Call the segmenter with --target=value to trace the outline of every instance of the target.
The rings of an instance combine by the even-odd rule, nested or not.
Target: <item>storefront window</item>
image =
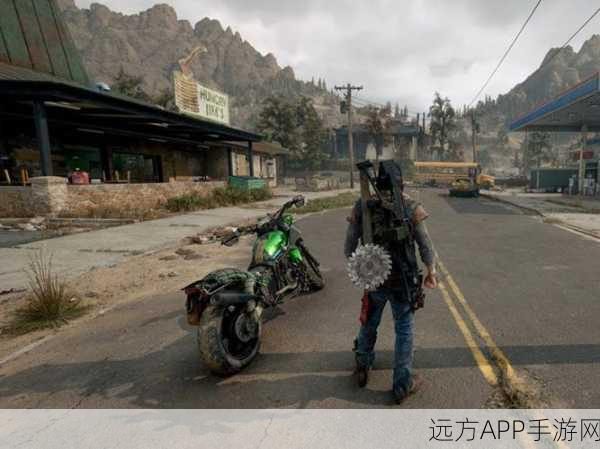
[[[86,171],[89,175],[90,179],[102,179],[102,171],[100,151],[98,148],[82,146],[75,146],[65,145],[63,150],[65,167],[67,175],[77,170]]]
[[[118,172],[121,180],[127,179],[128,175],[131,182],[160,182],[160,157],[148,155],[113,151],[112,155],[113,161],[113,169]]]

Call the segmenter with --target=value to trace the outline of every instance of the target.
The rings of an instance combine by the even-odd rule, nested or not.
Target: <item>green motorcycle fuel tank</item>
[[[274,230],[258,238],[255,243],[253,249],[253,264],[263,263],[277,259],[286,250],[289,240],[285,232],[278,230]],[[294,247],[290,249],[289,254],[290,261],[297,263],[302,260],[302,256],[300,250]]]

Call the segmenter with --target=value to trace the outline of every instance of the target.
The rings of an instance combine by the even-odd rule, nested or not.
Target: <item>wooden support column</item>
[[[104,142],[101,148],[101,161],[102,171],[105,176],[107,181],[112,181],[113,175],[112,151],[112,147],[108,143]]]
[[[253,143],[252,141],[248,141],[247,153],[247,157],[249,165],[249,176],[253,177],[254,176],[253,155]]]
[[[229,147],[227,148],[228,168],[228,175],[230,176],[234,176],[233,155],[233,151],[231,147]]]
[[[34,119],[37,141],[39,146],[40,156],[40,163],[42,176],[52,176],[52,171],[51,152],[49,136],[47,115],[45,106],[42,101],[34,101],[33,106]]]

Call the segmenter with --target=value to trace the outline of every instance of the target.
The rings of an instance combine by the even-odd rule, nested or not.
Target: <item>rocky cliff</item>
[[[204,46],[208,51],[191,60],[191,68],[197,80],[208,86],[229,93],[232,101],[232,119],[235,125],[249,127],[254,125],[261,101],[271,94],[296,95],[307,95],[313,98],[327,120],[335,122],[339,119],[336,113],[336,97],[314,83],[297,80],[291,67],[280,67],[273,53],[262,54],[229,27],[224,29],[217,19],[204,18],[193,26],[188,20],[179,20],[174,9],[167,4],[158,4],[147,10],[134,15],[126,15],[115,12],[100,4],[92,4],[90,9],[79,9],[72,0],[57,0],[76,45],[80,51],[89,74],[94,81],[111,84],[122,69],[128,75],[144,77],[143,90],[154,97],[172,87],[171,74],[179,59],[184,58],[199,46]]]
[[[550,99],[563,91],[587,78],[600,70],[600,35],[593,35],[582,46],[577,53],[570,45],[564,48],[560,53],[558,47],[549,50],[536,71],[504,95],[499,95],[495,101],[490,101],[485,105],[480,104],[479,108],[487,120],[498,125],[507,124],[519,115],[530,110],[540,103]]]

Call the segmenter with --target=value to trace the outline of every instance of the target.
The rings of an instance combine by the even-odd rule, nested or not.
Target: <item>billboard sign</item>
[[[178,108],[182,112],[220,123],[230,125],[229,106],[229,96],[223,93],[203,86],[191,77],[179,72],[174,72],[174,80],[175,102]]]
[[[198,84],[198,94],[199,114],[204,118],[226,124],[230,124],[229,115],[229,100],[228,95],[205,87]]]

